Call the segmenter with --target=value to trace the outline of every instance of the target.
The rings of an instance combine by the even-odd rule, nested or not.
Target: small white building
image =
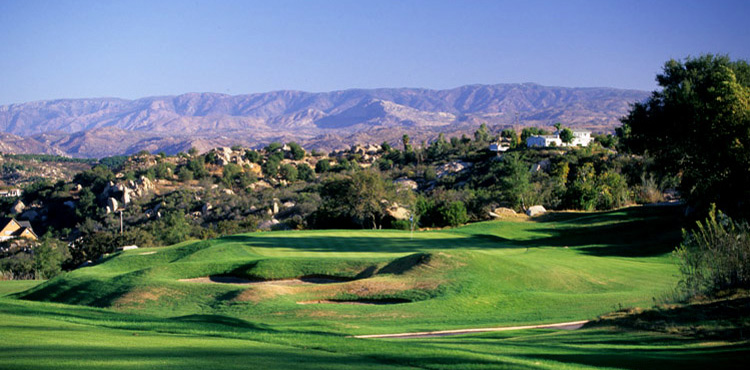
[[[588,146],[593,139],[590,131],[580,130],[573,130],[574,137],[572,141],[571,146]]]
[[[12,189],[6,190],[0,190],[0,197],[19,197],[23,194],[23,190],[16,188]]]
[[[527,147],[541,147],[558,146],[562,146],[562,141],[558,135],[538,135],[532,136],[527,138]]]
[[[489,150],[493,152],[504,152],[511,148],[510,147],[509,145],[510,144],[494,142],[496,143],[491,143],[489,147]]]
[[[573,138],[571,144],[563,143],[557,131],[551,135],[540,135],[532,136],[527,138],[527,147],[539,147],[562,146],[588,146],[593,139],[590,131],[580,130],[572,130],[573,134]]]

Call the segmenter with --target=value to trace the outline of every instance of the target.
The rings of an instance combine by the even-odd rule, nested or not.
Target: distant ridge
[[[280,91],[242,95],[231,95],[212,93],[191,93],[174,96],[151,97],[132,100],[109,98],[52,100],[0,106],[0,131],[15,136],[0,136],[0,147],[26,152],[58,152],[74,156],[93,157],[133,153],[141,150],[175,152],[186,150],[193,146],[204,151],[214,146],[240,144],[252,146],[279,140],[283,141],[296,140],[311,148],[332,149],[364,141],[377,142],[397,140],[403,133],[408,133],[418,140],[429,140],[439,132],[452,133],[469,132],[482,122],[490,125],[549,126],[559,121],[568,126],[610,132],[627,112],[630,104],[644,99],[650,94],[644,91],[603,88],[580,88],[548,87],[530,83],[520,84],[470,85],[444,90],[408,88],[355,89],[320,93],[297,91]],[[11,145],[8,140],[18,143],[20,139],[33,140],[33,145]]]

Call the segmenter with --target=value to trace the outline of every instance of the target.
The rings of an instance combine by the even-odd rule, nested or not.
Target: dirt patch
[[[205,283],[230,284],[239,285],[274,285],[279,286],[310,285],[323,284],[340,283],[341,281],[336,279],[320,277],[304,277],[292,279],[268,280],[253,280],[230,276],[223,276],[218,275],[214,276],[211,276],[177,280],[182,282]]]
[[[314,286],[309,289],[313,292],[333,296],[337,294],[345,294],[361,296],[384,295],[392,294],[408,290],[431,290],[435,289],[440,285],[441,281],[435,280],[415,280],[397,279],[399,280],[374,278],[368,279],[358,280],[340,284],[332,285]]]
[[[280,295],[297,294],[304,285],[275,285],[268,284],[264,285],[255,285],[251,288],[243,291],[236,297],[235,296],[234,301],[243,302],[248,302],[258,303],[263,301],[272,299]]]
[[[126,293],[114,301],[112,305],[115,308],[125,308],[138,307],[148,302],[153,302],[157,301],[163,297],[174,297],[181,296],[183,293],[166,288],[148,288],[144,289],[137,289]]]

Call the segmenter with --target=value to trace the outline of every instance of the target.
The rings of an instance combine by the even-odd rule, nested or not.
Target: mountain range
[[[110,98],[50,100],[0,106],[0,151],[8,153],[44,153],[86,157],[98,157],[121,154],[130,154],[140,151],[175,153],[194,147],[202,151],[218,146],[240,145],[261,146],[273,141],[297,141],[309,149],[331,150],[361,143],[397,142],[403,134],[409,134],[415,143],[433,138],[442,132],[449,136],[473,131],[480,123],[486,123],[496,130],[503,127],[550,126],[557,121],[568,127],[588,129],[598,132],[610,132],[628,112],[631,103],[648,98],[649,92],[608,88],[578,88],[550,87],[528,83],[524,84],[471,85],[445,90],[406,88],[358,89],[318,93],[297,91],[281,91],[242,95],[230,95],[211,93],[191,93],[174,96],[149,97],[133,100]]]

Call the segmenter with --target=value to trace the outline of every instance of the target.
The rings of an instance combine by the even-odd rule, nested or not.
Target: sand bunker
[[[148,251],[150,252],[144,252],[138,254],[140,255],[151,255],[157,253],[156,251]]]
[[[208,277],[203,277],[188,279],[180,279],[181,282],[206,283],[228,284],[241,285],[275,285],[279,286],[302,285],[329,284],[343,282],[340,280],[322,277],[303,277],[292,279],[268,280],[253,280],[229,276],[206,276]]]

